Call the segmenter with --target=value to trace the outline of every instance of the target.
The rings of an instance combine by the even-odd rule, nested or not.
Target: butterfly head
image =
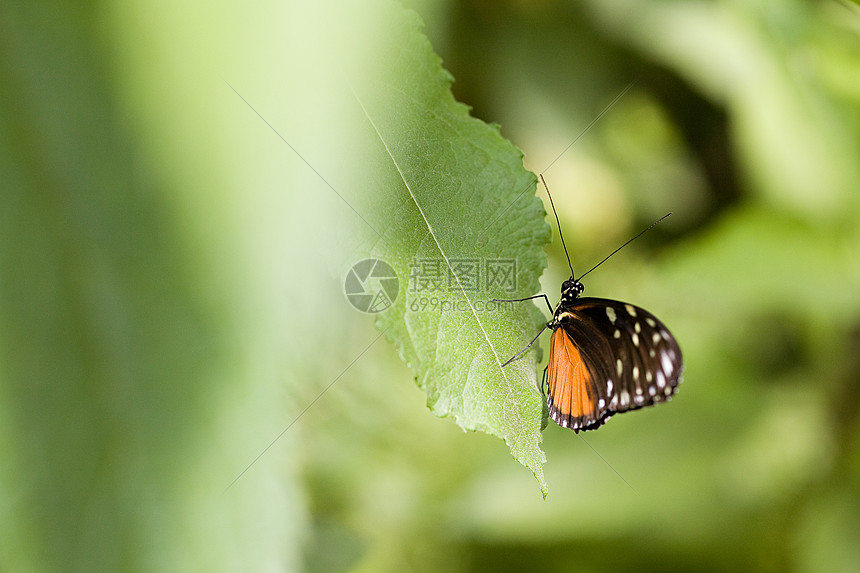
[[[572,277],[570,279],[563,281],[561,289],[561,303],[571,302],[578,298],[584,290],[582,283]]]

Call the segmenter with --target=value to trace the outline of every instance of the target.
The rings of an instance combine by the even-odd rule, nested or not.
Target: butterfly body
[[[572,278],[563,283],[561,299],[547,327],[553,330],[547,376],[547,403],[550,416],[559,425],[578,431],[592,430],[601,426],[614,414],[637,409],[670,400],[680,383],[683,365],[681,351],[676,341],[664,324],[651,313],[633,305],[614,300],[598,298],[581,298],[584,285]]]
[[[504,302],[520,302],[543,298],[554,316],[526,346],[500,366],[505,367],[531,348],[546,328],[552,330],[549,363],[546,370],[546,401],[550,417],[559,425],[578,432],[598,429],[614,414],[638,409],[670,400],[681,381],[683,361],[679,345],[666,326],[651,313],[637,306],[610,299],[580,297],[584,290],[582,279],[631,242],[668,217],[670,213],[657,220],[576,279],[549,189],[542,174],[540,178],[547,192],[571,272],[570,278],[562,283],[560,301],[554,311],[545,293],[520,299],[492,299]]]

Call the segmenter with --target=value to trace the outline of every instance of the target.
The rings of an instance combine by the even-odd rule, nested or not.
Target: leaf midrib
[[[502,366],[501,361],[495,348],[474,307],[473,303],[463,287],[446,254],[422,208],[413,192],[389,146],[358,94],[351,88],[353,95],[359,103],[366,118],[373,128],[377,136],[384,147],[401,180],[409,193],[425,224],[440,254],[445,261],[447,267],[456,281],[461,293],[468,303],[473,317],[481,331],[482,335],[492,352],[499,372],[504,379],[509,393],[513,391],[511,384]]]

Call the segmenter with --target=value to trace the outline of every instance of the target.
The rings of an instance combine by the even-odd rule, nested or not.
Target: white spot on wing
[[[649,326],[653,328],[657,327],[656,326],[656,322],[653,319],[649,317],[650,318],[646,318],[646,321]]]
[[[638,347],[639,345],[639,338],[638,334],[634,333],[631,336],[634,346]]]
[[[623,371],[623,365],[621,360],[620,358],[616,360],[616,365],[617,373],[620,377]]]
[[[607,383],[607,395],[612,395],[614,386],[612,380],[608,378]]]
[[[666,381],[664,375],[662,371],[658,371],[656,375],[656,381],[657,387],[662,388],[666,386]]]
[[[616,329],[613,334],[613,337],[616,339],[620,339],[621,335],[621,333],[619,329]]]
[[[625,303],[625,308],[630,315],[630,316],[634,317],[638,316],[636,314],[635,308],[631,305]]]
[[[636,333],[640,333],[641,331],[641,326],[639,322],[637,321],[634,325],[634,329]]]
[[[669,356],[668,352],[661,352],[661,362],[664,372],[665,370],[666,375],[671,376],[674,368],[672,361]]]
[[[661,339],[661,335],[658,333],[656,332],[652,334],[652,340],[653,344],[657,344],[659,343]]]
[[[638,366],[634,366],[633,368],[633,372],[632,372],[634,380],[637,380],[638,382],[639,376],[639,370]]]
[[[617,318],[617,316],[615,310],[611,306],[607,306],[606,308],[606,312],[607,316],[612,324],[614,324]]]

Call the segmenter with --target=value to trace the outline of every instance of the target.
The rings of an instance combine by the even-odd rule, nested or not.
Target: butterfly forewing
[[[559,307],[554,318],[554,330],[551,343],[547,401],[551,417],[560,425],[577,430],[596,429],[614,414],[647,406],[670,399],[681,380],[682,358],[679,346],[667,328],[655,316],[641,308],[617,301],[597,298],[579,298]]]

